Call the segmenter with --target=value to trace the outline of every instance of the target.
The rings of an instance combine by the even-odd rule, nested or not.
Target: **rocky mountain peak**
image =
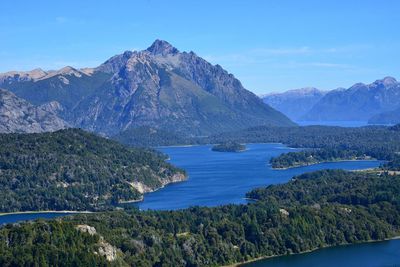
[[[392,77],[388,76],[386,77],[381,80],[380,80],[375,81],[381,83],[385,86],[390,86],[398,83],[396,79]]]
[[[179,50],[166,41],[157,39],[157,40],[154,41],[152,45],[148,48],[145,50],[147,51],[154,55],[162,55],[164,56],[170,54],[175,54],[179,53]]]

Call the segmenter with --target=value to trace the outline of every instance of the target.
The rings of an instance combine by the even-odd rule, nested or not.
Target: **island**
[[[359,151],[354,150],[338,149],[311,149],[313,150],[308,150],[296,152],[283,153],[277,157],[271,158],[270,163],[273,169],[279,169],[283,170],[291,168],[307,166],[320,163],[327,162],[349,161],[358,160],[375,160],[374,158]]]
[[[235,142],[227,142],[225,143],[217,144],[212,147],[212,151],[219,152],[242,152],[246,150],[246,146],[243,144],[242,144]]]

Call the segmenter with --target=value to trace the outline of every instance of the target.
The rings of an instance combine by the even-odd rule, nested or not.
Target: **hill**
[[[400,123],[400,107],[392,111],[385,112],[372,116],[368,121],[368,123],[373,124],[393,124]]]
[[[302,175],[285,184],[274,185],[251,191],[247,196],[256,199],[254,203],[246,205],[230,205],[211,208],[197,207],[176,211],[119,211],[84,214],[48,221],[39,220],[35,222],[10,225],[0,228],[0,265],[5,266],[45,266],[85,266],[89,265],[106,266],[224,266],[261,257],[294,254],[331,246],[381,240],[398,236],[400,228],[399,198],[400,188],[400,176],[377,175],[363,172],[348,172],[336,170],[326,170]]]
[[[128,148],[116,142],[76,129],[68,129],[51,133],[31,134],[0,134],[0,185],[2,189],[0,195],[0,212],[44,210],[101,210],[113,208],[115,204],[126,201],[138,200],[142,198],[142,194],[159,188],[170,182],[176,182],[185,179],[184,172],[165,162],[165,157],[147,150]]]

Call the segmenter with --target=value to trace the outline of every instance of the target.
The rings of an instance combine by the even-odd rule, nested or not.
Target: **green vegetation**
[[[182,135],[160,129],[145,126],[141,126],[143,127],[130,128],[121,132],[112,138],[124,144],[142,147],[163,146],[180,145],[190,143],[190,138],[182,136]]]
[[[217,135],[207,138],[208,142],[213,143],[234,141],[244,143],[257,143],[272,142],[283,143],[289,146],[298,148],[315,149],[311,151],[293,152],[281,155],[277,158],[270,161],[276,167],[290,167],[297,166],[301,164],[310,164],[319,161],[325,161],[355,158],[359,157],[363,158],[368,157],[391,162],[397,158],[400,151],[400,131],[396,130],[396,126],[392,127],[376,126],[353,128],[348,128],[325,126],[287,127],[272,127],[262,126],[240,131]],[[318,160],[310,159],[310,155],[317,157]]]
[[[324,162],[331,162],[343,160],[370,160],[371,158],[360,152],[353,150],[324,149],[315,149],[311,150],[307,150],[298,152],[291,152],[282,154],[276,158],[272,158],[270,161],[272,168],[279,169],[284,169],[294,167],[305,166],[319,163]]]
[[[0,134],[0,212],[47,210],[102,210],[115,207],[113,205],[121,201],[140,199],[142,195],[129,183],[137,182],[153,189],[160,187],[171,180],[174,176],[184,172],[165,162],[166,157],[148,150],[128,148],[116,142],[76,129],[69,129],[52,133],[34,134]]]
[[[65,223],[57,221],[46,221],[40,220],[34,223],[26,223],[19,225],[9,225],[5,226],[0,229],[0,266],[96,266],[109,266],[105,258],[95,254],[93,252],[98,250],[99,235],[93,236],[79,232],[75,228],[71,223]]]
[[[126,264],[132,266],[219,266],[248,260],[263,256],[282,255],[301,252],[328,246],[377,240],[393,237],[399,234],[400,220],[400,176],[377,175],[364,172],[329,171],[316,172],[295,177],[292,181],[286,184],[270,186],[250,192],[247,196],[259,200],[252,204],[244,205],[230,205],[212,208],[202,208],[196,207],[178,211],[118,211],[90,214],[82,214],[56,221],[29,223],[4,227],[0,231],[0,263],[5,266],[24,260],[32,265],[40,260],[52,264],[56,259],[62,263],[64,258],[70,261],[75,260],[77,266],[83,266],[86,262],[103,263],[96,255],[99,240],[103,239],[118,250],[118,261],[108,263],[114,265]],[[95,227],[97,234],[93,236],[74,230],[75,226],[83,224]],[[43,248],[49,249],[40,253],[34,253]],[[35,238],[24,238],[31,235]],[[79,259],[74,257],[79,254]]]
[[[246,150],[246,146],[243,144],[238,143],[234,142],[229,142],[225,143],[219,144],[213,146],[212,149],[212,151],[221,152],[241,152]]]

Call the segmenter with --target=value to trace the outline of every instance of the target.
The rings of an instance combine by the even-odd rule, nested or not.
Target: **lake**
[[[310,253],[286,256],[282,256],[258,261],[256,262],[240,265],[243,267],[311,267],[315,266],[328,267],[334,267],[338,266],[343,267],[352,267],[356,266],[365,267],[377,267],[400,266],[400,239],[387,241],[359,244],[333,247],[321,249]]]
[[[46,219],[50,219],[62,216],[71,215],[75,213],[67,213],[47,212],[36,212],[34,213],[27,213],[11,214],[1,215],[0,218],[0,225],[10,223],[16,223],[16,222],[32,220],[40,218]]]
[[[227,204],[241,204],[246,203],[245,194],[252,189],[272,184],[284,183],[290,180],[293,176],[312,171],[324,169],[344,169],[348,170],[365,169],[380,166],[380,161],[350,161],[326,163],[284,170],[273,170],[269,164],[270,158],[291,151],[298,151],[281,144],[271,143],[269,144],[248,144],[246,151],[238,153],[220,152],[211,151],[211,145],[207,145],[183,147],[163,147],[158,149],[169,155],[171,163],[186,170],[189,176],[188,181],[169,185],[155,192],[145,194],[143,202],[135,203],[140,209],[171,210],[186,208],[192,206],[213,206]]]

